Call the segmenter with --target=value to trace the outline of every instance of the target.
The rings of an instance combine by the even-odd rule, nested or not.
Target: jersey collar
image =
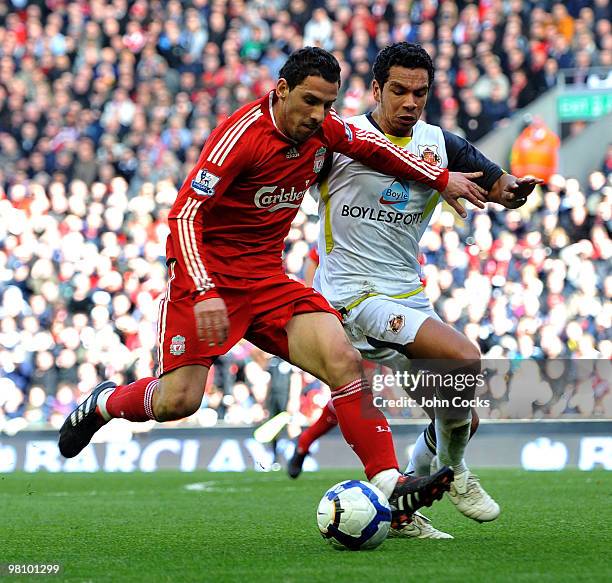
[[[379,125],[375,120],[372,114],[374,112],[369,112],[366,114],[366,118],[375,129],[382,134],[390,141],[394,144],[400,147],[405,147],[409,144],[412,139],[412,136],[408,137],[393,136],[393,135],[385,133]],[[414,128],[413,130],[413,136],[414,134]]]
[[[280,135],[286,140],[293,144],[297,143],[287,136],[281,131],[276,122],[273,110],[273,105],[276,101],[275,96],[275,92],[273,89],[269,94],[268,104],[269,108],[269,112],[270,118],[275,128]]]
[[[366,114],[366,118],[375,129],[382,134],[385,135],[385,133],[379,125],[375,120],[373,116],[373,112],[371,111],[367,113]]]

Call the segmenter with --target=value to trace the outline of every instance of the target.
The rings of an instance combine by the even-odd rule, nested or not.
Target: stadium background
[[[435,60],[436,74],[425,118],[475,142],[505,128],[562,78],[586,90],[612,90],[612,38],[608,0],[555,2],[423,0],[419,2],[266,0],[112,1],[14,0],[0,4],[0,431],[12,436],[21,429],[58,428],[69,411],[104,377],[121,383],[149,375],[155,364],[156,301],[164,288],[165,219],[181,182],[192,167],[211,128],[238,107],[271,89],[288,52],[312,43],[333,51],[342,64],[343,82],[337,108],[345,117],[371,108],[370,68],[377,51],[392,41],[420,41]],[[604,135],[596,150],[607,151],[603,164],[591,167],[584,181],[557,173],[519,212],[473,212],[465,224],[444,208],[422,241],[428,294],[442,318],[479,344],[485,357],[520,359],[611,359],[611,293],[612,151]],[[269,380],[266,355],[242,342],[220,361],[208,385],[200,412],[174,426],[257,425],[267,418],[266,397]],[[531,400],[514,409],[507,383],[491,384],[486,390],[494,405],[484,415],[494,418],[611,418],[612,404],[609,370],[591,360],[590,376],[559,388],[553,375],[541,377]],[[318,232],[315,201],[305,201],[285,244],[286,271],[300,279]],[[301,372],[297,425],[310,423],[328,397],[328,389]],[[580,121],[552,129],[564,137],[576,135],[588,124]],[[497,161],[507,167],[509,154]]]

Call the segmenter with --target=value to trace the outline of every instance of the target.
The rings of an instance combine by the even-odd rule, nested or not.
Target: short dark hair
[[[396,66],[412,69],[427,69],[429,84],[430,89],[434,79],[434,66],[430,56],[420,45],[406,42],[398,42],[386,47],[379,52],[375,60],[373,67],[373,72],[374,78],[379,85],[381,90],[388,79],[391,67]]]
[[[340,65],[334,56],[327,51],[318,47],[307,47],[298,50],[292,53],[279,72],[279,78],[284,78],[289,86],[289,90],[293,90],[297,85],[301,84],[304,79],[309,76],[316,76],[321,77],[327,81],[333,83],[340,85]]]

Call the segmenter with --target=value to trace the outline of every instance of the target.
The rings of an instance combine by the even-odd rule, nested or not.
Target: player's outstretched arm
[[[520,207],[526,203],[528,197],[533,191],[538,184],[542,184],[544,180],[531,176],[527,176],[518,178],[510,174],[503,174],[494,184],[489,193],[488,201],[500,204],[509,209],[515,209]]]
[[[483,209],[487,191],[472,180],[483,174],[476,172],[450,172],[446,169],[428,163],[411,153],[394,145],[379,135],[364,130],[344,121],[333,110],[325,121],[323,128],[333,150],[359,161],[375,170],[389,175],[416,181],[436,189],[462,217],[467,215],[458,198],[464,198]]]
[[[449,179],[448,184],[445,190],[441,191],[441,195],[454,210],[463,218],[467,218],[467,213],[463,205],[459,202],[459,198],[464,198],[479,208],[485,208],[485,204],[488,200],[488,194],[486,190],[473,181],[482,177],[483,171],[465,173],[459,172],[449,172]]]
[[[478,177],[473,178],[487,193],[485,202],[494,202],[509,208],[517,208],[523,205],[537,184],[541,184],[542,180],[529,176],[518,178],[505,172],[468,141],[450,132],[443,130],[443,134],[447,153],[449,171],[474,172],[480,171]]]
[[[377,171],[388,175],[418,182],[442,191],[448,187],[449,175],[448,170],[428,163],[411,153],[394,145],[382,136],[356,127],[340,118],[333,109],[323,123],[322,129],[332,152],[338,152],[363,164]]]

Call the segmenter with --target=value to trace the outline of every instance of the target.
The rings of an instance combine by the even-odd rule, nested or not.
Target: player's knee
[[[466,352],[467,352],[467,360],[476,364],[480,367],[480,362],[482,357],[480,349],[476,346],[474,344],[470,343],[468,348]]]
[[[334,352],[326,366],[326,373],[327,379],[333,388],[337,388],[354,380],[362,375],[362,360],[358,351],[346,342]]]
[[[184,418],[190,416],[198,410],[201,404],[202,396],[202,392],[188,389],[174,390],[171,392],[162,392],[155,403],[155,407],[154,411],[156,419],[160,421],[170,421]]]
[[[478,347],[468,341],[455,348],[450,359],[457,362],[459,368],[464,372],[469,372],[473,374],[478,374],[481,369],[481,353]]]
[[[471,425],[470,430],[470,436],[474,435],[476,432],[479,426],[479,418],[478,414],[475,409],[472,409]]]

